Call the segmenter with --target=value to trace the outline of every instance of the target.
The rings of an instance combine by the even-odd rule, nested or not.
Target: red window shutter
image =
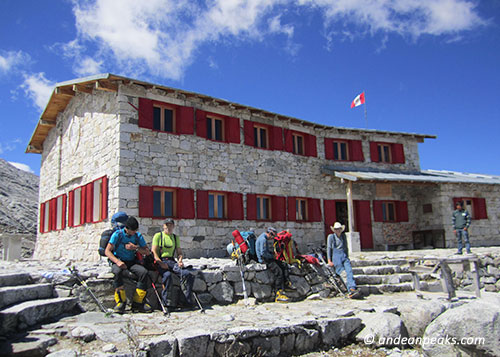
[[[370,157],[372,162],[379,162],[380,160],[378,153],[378,146],[376,142],[370,142]]]
[[[139,127],[147,128],[149,129],[153,129],[153,101],[149,99],[143,98],[139,98],[139,118],[138,123]]]
[[[61,229],[65,229],[66,227],[67,205],[67,196],[68,195],[64,194],[62,200],[62,216]]]
[[[273,150],[281,151],[284,149],[283,140],[283,129],[280,127],[272,126],[269,128],[270,132],[270,148]]]
[[[396,206],[397,214],[396,212],[398,222],[407,222],[409,221],[408,210],[407,202],[405,201],[396,201]]]
[[[57,209],[57,202],[56,198],[54,198],[50,200],[49,207],[49,230],[52,231],[56,229]]]
[[[287,129],[284,129],[285,143],[285,151],[288,152],[293,153],[293,140],[292,131]]]
[[[206,191],[198,190],[197,192],[196,190],[197,196],[197,218],[200,219],[208,219],[209,217],[208,196],[208,191]]]
[[[176,190],[177,200],[177,217],[187,219],[195,219],[194,196],[194,190],[189,189],[180,188]]]
[[[239,193],[234,193],[232,192],[227,194],[228,200],[228,219],[233,220],[243,220],[244,218],[243,205],[243,195]]]
[[[472,218],[477,219],[488,219],[486,208],[486,203],[484,198],[473,198],[474,217]]]
[[[316,136],[309,134],[304,134],[305,148],[305,155],[308,156],[313,157],[317,157],[317,153]]]
[[[153,217],[153,187],[149,186],[139,186],[139,217]]]
[[[333,140],[333,139],[324,138],[325,152],[325,158],[329,160],[334,160]]]
[[[45,220],[45,216],[46,204],[45,202],[40,205],[40,214],[39,231],[40,233],[44,233],[45,231],[45,224],[44,226]]]
[[[85,198],[86,204],[85,223],[89,223],[93,222],[93,204],[94,206],[93,197],[93,183],[91,182],[86,185],[86,193]]]
[[[74,191],[70,191],[68,195],[68,225],[69,227],[73,227],[74,225]]]
[[[358,140],[351,140],[348,142],[350,162],[351,161],[364,161],[364,157],[362,147],[362,142]]]
[[[296,216],[296,197],[289,197],[287,198],[288,202],[288,221],[297,221]]]
[[[194,111],[193,107],[177,106],[176,109],[176,134],[183,134],[192,135],[194,132]]]
[[[328,227],[333,225],[336,220],[336,201],[334,200],[324,200],[324,219],[325,225],[329,226]]]
[[[308,221],[315,222],[320,222],[322,219],[321,214],[320,199],[316,199],[308,198],[307,201],[308,208],[308,212],[309,218],[308,216]]]
[[[256,220],[257,218],[256,196],[256,194],[248,194],[246,195],[247,205],[247,215],[246,219],[249,220]]]
[[[102,180],[101,189],[102,198],[101,203],[101,220],[107,219],[108,215],[108,180],[107,176],[104,176]]]
[[[227,142],[232,143],[239,144],[240,142],[240,122],[239,118],[229,117],[225,117],[224,121],[225,127],[225,138]]]
[[[404,150],[403,145],[401,144],[391,144],[391,148],[392,156],[393,163],[405,163]]]
[[[373,207],[374,221],[377,222],[383,222],[383,216],[382,205],[382,201],[374,200],[373,203]]]
[[[271,209],[272,217],[271,217],[273,221],[286,221],[286,198],[282,196],[272,196],[271,199]]]
[[[207,138],[206,115],[207,113],[204,111],[196,109],[196,135],[203,138]]]
[[[244,142],[245,144],[250,146],[254,146],[254,126],[253,122],[246,120],[244,120]]]

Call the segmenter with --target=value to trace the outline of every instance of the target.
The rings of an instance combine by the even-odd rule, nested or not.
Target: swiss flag
[[[351,108],[353,108],[365,103],[365,95],[363,91],[362,93],[357,96],[353,101],[351,104]]]

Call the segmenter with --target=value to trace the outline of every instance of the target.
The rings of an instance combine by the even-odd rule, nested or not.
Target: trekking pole
[[[165,306],[160,296],[159,295],[157,290],[155,284],[151,278],[151,280],[152,286],[155,292],[155,294],[161,306],[163,313],[165,316],[169,315],[169,311],[168,310]],[[162,275],[158,269],[158,264],[157,266],[156,260],[153,264],[154,267],[156,271],[159,275],[160,276]]]
[[[237,263],[239,266],[240,273],[242,281],[242,288],[244,296],[244,302],[247,307],[248,305],[248,294],[246,290],[245,280],[244,279],[243,264],[241,260],[241,254],[237,259]]]
[[[323,266],[325,266],[326,269],[328,274],[329,280],[337,291],[345,297],[345,295],[341,288],[338,285],[336,280],[333,276],[334,273],[330,270],[330,268],[324,259],[322,253],[317,251],[318,252],[316,252]],[[337,275],[336,272],[335,275]]]
[[[196,292],[193,291],[191,292],[197,304],[200,309],[200,313],[205,313],[205,310],[201,304],[201,303],[198,298]],[[185,279],[181,272],[180,276],[180,280],[181,284],[185,291],[186,290],[187,290]],[[191,267],[190,265],[189,267]],[[188,268],[187,266],[186,268]]]
[[[79,284],[83,286],[97,304],[102,311],[106,314],[108,314],[112,312],[112,310],[110,309],[106,309],[104,306],[92,291],[86,282],[80,275],[77,270],[75,266],[69,268],[69,270],[76,279],[78,280]]]

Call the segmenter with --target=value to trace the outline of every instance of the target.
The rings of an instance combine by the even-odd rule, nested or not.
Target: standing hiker
[[[348,297],[351,298],[355,296],[357,292],[357,288],[353,276],[352,268],[348,254],[348,249],[346,236],[344,230],[345,226],[336,221],[333,226],[330,227],[333,232],[333,234],[328,235],[327,242],[327,253],[328,265],[335,268],[338,275],[345,270],[347,277],[347,281]]]
[[[468,211],[463,208],[463,202],[459,201],[455,203],[456,210],[452,214],[452,225],[453,231],[456,236],[458,243],[458,249],[457,254],[462,254],[463,245],[462,241],[462,237],[463,237],[467,254],[471,254],[468,229],[471,223],[471,217]]]
[[[152,307],[144,302],[147,291],[148,270],[138,263],[136,253],[138,252],[144,255],[151,254],[144,239],[140,232],[138,232],[139,224],[135,217],[129,216],[125,223],[125,228],[117,230],[113,233],[105,250],[105,254],[112,263],[112,271],[114,275],[115,299],[116,304],[114,310],[119,313],[124,313],[127,301],[123,280],[123,275],[133,273],[138,279],[132,303],[132,311],[145,312],[152,312]]]
[[[276,260],[273,252],[274,248],[269,248],[269,245],[273,246],[274,237],[276,236],[276,229],[269,227],[266,232],[262,233],[257,239],[256,244],[256,252],[259,263],[265,263],[268,269],[271,271],[275,278],[276,297],[275,302],[288,302],[289,298],[284,294],[285,286],[285,281],[288,281],[288,269],[286,263],[281,261]]]
[[[164,287],[162,294],[162,299],[166,306],[167,304],[169,289],[172,279],[171,274],[173,273],[177,275],[181,280],[186,282],[186,285],[184,295],[189,306],[193,306],[192,295],[192,290],[194,282],[194,276],[189,270],[185,268],[183,261],[183,254],[180,246],[179,237],[173,233],[175,227],[175,223],[173,219],[169,218],[164,221],[163,227],[163,231],[155,234],[153,238],[152,246],[155,262],[158,266],[159,273],[161,274]],[[174,256],[177,254],[177,262]]]

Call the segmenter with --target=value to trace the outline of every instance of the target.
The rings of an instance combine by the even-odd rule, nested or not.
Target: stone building
[[[330,225],[336,220],[346,224],[353,249],[389,249],[455,246],[455,240],[450,228],[450,217],[454,200],[464,198],[473,216],[472,236],[475,245],[500,244],[500,177],[462,174],[443,171],[421,171],[417,144],[436,137],[431,135],[325,126],[208,96],[109,74],[104,74],[57,84],[32,136],[26,152],[41,154],[39,227],[35,257],[41,259],[59,259],[98,260],[97,250],[100,233],[110,225],[109,218],[115,211],[122,210],[139,218],[141,232],[150,241],[165,217],[175,217],[178,222],[176,229],[188,257],[223,256],[234,229],[260,231],[271,225],[279,229],[289,229],[302,250],[323,244]]]

